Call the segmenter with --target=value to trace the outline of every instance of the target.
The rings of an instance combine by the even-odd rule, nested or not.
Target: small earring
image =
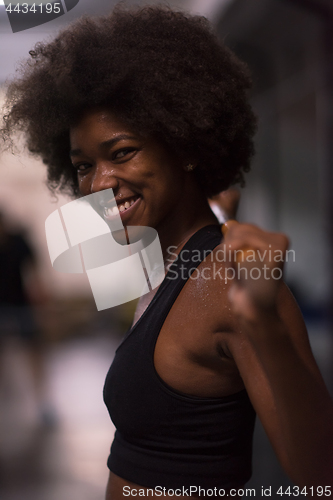
[[[190,163],[184,167],[185,171],[190,172],[194,170],[195,167],[196,166]]]

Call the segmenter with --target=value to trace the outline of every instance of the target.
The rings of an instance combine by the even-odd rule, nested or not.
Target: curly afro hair
[[[29,151],[41,157],[48,168],[48,184],[51,190],[69,191],[74,195],[79,194],[76,174],[69,159],[69,129],[84,110],[96,106],[108,107],[135,129],[158,138],[175,152],[196,162],[195,174],[206,195],[211,196],[238,182],[243,183],[243,172],[249,170],[250,161],[254,151],[252,138],[255,131],[256,120],[248,102],[247,93],[251,83],[247,68],[229,49],[219,42],[208,21],[200,16],[192,16],[164,7],[148,6],[143,8],[127,9],[118,6],[110,15],[97,18],[83,17],[65,29],[50,43],[38,43],[30,53],[31,57],[22,68],[22,75],[10,84],[8,88],[2,136],[8,141],[14,131],[24,132]]]

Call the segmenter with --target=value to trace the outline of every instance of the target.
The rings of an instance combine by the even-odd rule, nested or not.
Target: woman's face
[[[154,139],[141,136],[138,131],[133,130],[110,111],[103,109],[94,109],[86,112],[77,124],[70,129],[71,155],[73,165],[77,172],[79,189],[82,196],[112,188],[121,218],[124,226],[131,225],[149,226],[158,230],[159,226],[167,219],[179,216],[186,200],[184,185],[186,184],[188,173],[184,171],[184,164],[167,150],[162,144]],[[111,219],[115,215],[108,206],[110,200],[105,199],[104,214],[105,219]]]

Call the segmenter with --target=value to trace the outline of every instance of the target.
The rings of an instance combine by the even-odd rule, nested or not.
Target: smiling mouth
[[[103,210],[103,214],[105,219],[109,220],[115,218],[118,214],[123,215],[132,208],[132,207],[140,198],[140,196],[134,196],[130,198],[128,198],[124,201],[118,202],[116,206],[112,207],[104,207]]]

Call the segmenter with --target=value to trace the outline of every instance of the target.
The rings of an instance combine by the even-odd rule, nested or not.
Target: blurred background
[[[106,461],[114,430],[102,400],[102,390],[104,379],[121,336],[129,325],[135,304],[131,303],[98,313],[85,275],[55,273],[51,266],[45,241],[44,224],[48,215],[70,199],[60,196],[52,197],[45,186],[45,170],[42,164],[22,152],[15,155],[8,152],[0,156],[0,212],[3,222],[3,231],[0,224],[0,266],[6,267],[1,243],[10,237],[20,250],[18,260],[23,267],[23,287],[30,304],[23,319],[0,320],[0,499],[5,500],[99,500],[103,498],[107,476]],[[232,50],[250,66],[254,82],[252,102],[260,121],[256,140],[257,154],[241,197],[238,219],[255,223],[269,230],[283,231],[289,235],[295,257],[287,265],[286,278],[300,305],[307,323],[311,343],[318,363],[331,392],[333,388],[332,296],[333,274],[331,259],[333,244],[333,62],[333,6],[331,0],[178,0],[168,4],[207,16],[217,28],[219,35]],[[112,0],[82,0],[68,13],[46,24],[13,34],[4,7],[0,0],[0,98],[2,102],[4,85],[36,42],[53,36],[60,28],[83,14],[104,14],[116,3]],[[254,446],[254,473],[248,487],[272,486],[274,499],[274,489],[291,484],[279,466],[261,426],[257,422]]]

